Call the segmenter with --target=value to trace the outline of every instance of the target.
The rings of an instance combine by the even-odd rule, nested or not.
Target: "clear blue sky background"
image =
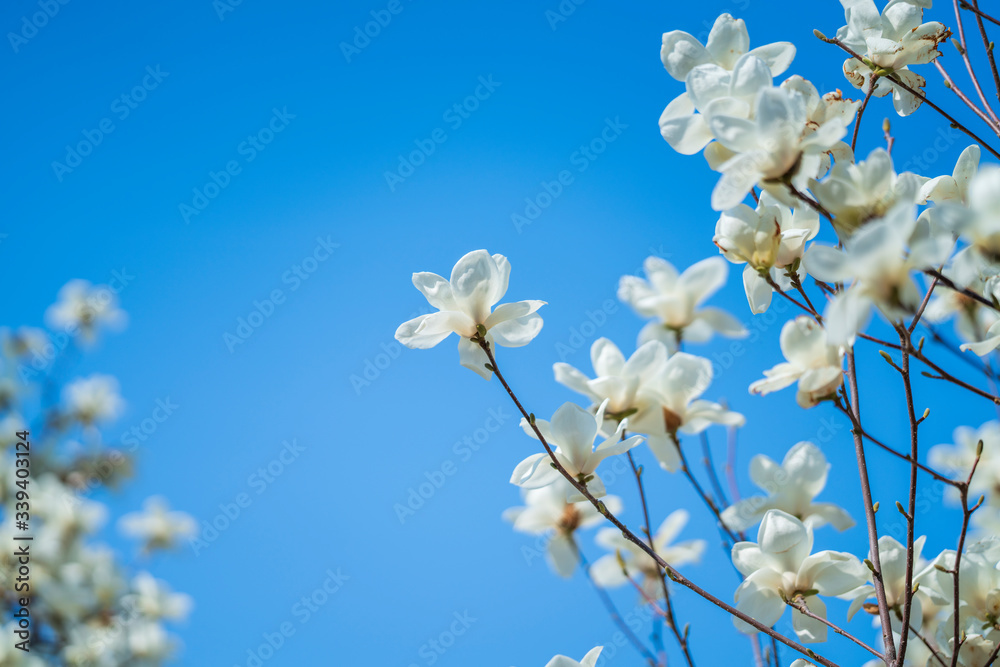
[[[184,665],[247,665],[247,652],[289,621],[296,632],[266,664],[431,665],[425,643],[448,630],[456,613],[477,619],[435,664],[540,667],[556,652],[578,657],[611,638],[614,629],[581,576],[565,582],[521,555],[533,538],[515,534],[499,517],[519,496],[507,480],[513,466],[536,447],[519,430],[500,386],[459,367],[453,338],[429,352],[409,351],[379,359],[398,324],[426,305],[409,280],[413,270],[447,274],[458,257],[478,247],[509,255],[513,268],[509,299],[546,299],[544,331],[531,346],[502,355],[508,376],[532,410],[544,416],[575,396],[552,381],[551,365],[589,316],[613,296],[618,278],[655,253],[683,267],[714,253],[709,195],[715,179],[699,157],[678,157],[659,137],[656,118],[682,87],[663,71],[658,55],[661,32],[680,27],[704,38],[715,16],[726,10],[748,20],[753,45],[789,38],[801,47],[791,71],[807,74],[822,91],[845,87],[840,54],[811,37],[813,27],[832,34],[844,21],[836,1],[810,7],[806,18],[794,3],[709,0],[696,3],[614,3],[590,0],[554,27],[546,16],[559,2],[480,3],[401,1],[402,11],[348,61],[341,49],[387,2],[245,2],[222,13],[207,0],[181,3],[70,2],[16,50],[5,39],[0,80],[8,95],[0,144],[5,163],[1,257],[8,278],[3,325],[40,324],[42,312],[69,278],[108,282],[116,269],[134,276],[120,296],[131,325],[88,356],[79,372],[106,371],[119,377],[130,409],[106,434],[111,443],[152,413],[156,399],[168,397],[181,406],[138,451],[138,477],[121,495],[106,496],[117,516],[158,492],[200,520],[211,520],[242,492],[253,501],[206,549],[153,560],[148,567],[197,599],[191,621],[180,628]],[[793,443],[837,431],[823,446],[834,466],[824,500],[837,500],[861,518],[848,426],[827,407],[805,412],[794,407],[794,391],[752,401],[745,387],[780,358],[775,320],[751,320],[736,272],[716,301],[767,332],[723,373],[709,392],[749,416],[741,437],[741,480],[751,451],[781,457]],[[682,480],[649,467],[654,517],[687,505],[695,517],[684,536],[708,538],[711,548],[689,575],[729,600],[737,583],[711,524]],[[678,615],[690,624],[699,665],[749,664],[748,645],[712,606],[679,591]],[[941,156],[929,174],[949,173],[965,142],[924,108],[908,123],[897,122],[897,166],[928,149]],[[925,442],[947,442],[956,423],[977,425],[991,417],[990,407],[939,386],[921,387],[917,407],[932,406]],[[893,443],[904,436],[903,412],[884,409],[899,398],[899,383],[870,349],[860,355],[876,430]],[[588,346],[597,335],[608,335],[630,353],[642,322],[623,306],[565,360],[590,373]],[[902,497],[907,471],[877,453],[871,456],[885,527],[902,527],[891,502]],[[517,231],[510,218],[564,168],[576,179],[531,225]],[[402,525],[392,507],[449,460],[458,471]],[[287,299],[231,352],[223,337],[277,288]],[[338,569],[350,580],[304,623],[292,608]],[[445,139],[410,176],[390,187],[384,174],[439,129]],[[306,447],[259,495],[247,478],[280,455],[284,439]],[[609,119],[628,126],[581,174],[572,154],[599,134]],[[200,213],[186,220],[180,209],[233,160],[239,170]],[[52,166],[103,121],[114,129],[70,173]],[[340,246],[295,290],[284,276],[314,252],[319,236]],[[452,449],[502,407],[506,422],[466,461]],[[482,76],[499,84],[460,125],[444,112],[475,92]],[[243,142],[269,125],[274,108],[295,115],[255,157]],[[817,546],[867,552],[861,528],[843,534],[820,530]],[[18,0],[0,10],[3,33],[19,31],[38,5]],[[149,66],[166,74],[126,116],[118,98],[142,83]],[[890,102],[873,102],[863,141],[873,148]],[[638,520],[634,489],[622,478],[611,489],[626,499],[628,520]],[[829,654],[852,665],[863,659],[855,649],[834,640]],[[928,552],[954,544],[951,528],[933,537]],[[623,649],[609,665],[640,665],[639,657]],[[722,361],[726,342],[694,350]],[[614,594],[624,611],[637,603],[631,590]],[[722,431],[712,431],[716,456],[724,455]],[[958,516],[938,508],[924,522]],[[861,619],[852,626],[874,641]],[[599,555],[588,534],[586,553]]]

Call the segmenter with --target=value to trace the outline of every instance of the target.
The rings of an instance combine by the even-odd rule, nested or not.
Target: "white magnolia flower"
[[[843,382],[842,364],[844,352],[842,347],[829,344],[826,330],[809,316],[801,315],[783,325],[780,340],[780,347],[787,361],[779,364],[764,372],[765,378],[752,383],[749,388],[751,393],[763,395],[782,389],[798,381],[797,403],[807,409],[833,394]]]
[[[713,240],[727,260],[736,264],[746,264],[743,273],[744,288],[752,311],[756,314],[766,311],[771,302],[773,290],[765,275],[784,290],[792,288],[790,279],[785,275],[801,258],[807,241],[812,239],[819,231],[818,213],[808,207],[799,207],[791,211],[764,192],[755,211],[743,203],[724,212],[718,220]]]
[[[134,595],[131,601],[136,609],[149,619],[170,619],[174,620],[186,618],[193,604],[191,597],[185,594],[172,592],[165,582],[156,579],[147,572],[141,572],[132,580],[132,588]]]
[[[920,201],[929,200],[939,204],[947,203],[964,204],[967,200],[969,184],[972,178],[978,171],[982,149],[977,145],[970,145],[961,153],[951,176],[945,175],[930,179],[921,186],[919,197]]]
[[[880,563],[887,604],[892,611],[889,616],[895,633],[902,630],[901,618],[906,596],[906,576],[907,548],[896,539],[884,534],[878,541]],[[939,593],[934,592],[931,586],[922,585],[926,582],[930,584],[930,565],[921,558],[922,549],[926,540],[926,536],[920,536],[914,540],[913,562],[914,566],[913,582],[922,584],[912,598],[911,625],[919,630],[923,622],[923,607],[925,603],[930,607],[934,606],[934,600],[944,601]],[[867,583],[843,597],[853,598],[847,615],[848,621],[863,607],[865,602],[876,594],[871,581],[872,574],[869,571]],[[870,550],[867,557],[871,560],[872,556]]]
[[[487,331],[486,341],[507,347],[519,347],[525,345],[537,336],[542,326],[542,318],[535,312],[547,302],[534,300],[503,304],[493,309],[507,291],[510,272],[510,265],[506,257],[498,254],[490,255],[485,249],[468,253],[460,259],[453,269],[449,281],[434,273],[413,273],[413,284],[439,312],[419,316],[400,325],[394,337],[405,346],[418,349],[432,348],[454,332],[459,336],[460,363],[488,380],[493,374],[485,368],[488,358],[479,345],[471,340],[477,333],[477,327],[481,324]]]
[[[847,238],[869,220],[882,217],[899,202],[914,204],[921,200],[918,192],[924,179],[910,172],[896,176],[889,153],[881,147],[871,152],[866,160],[860,162],[840,161],[833,167],[828,177],[821,182],[815,181],[810,185],[819,202],[834,216],[833,225],[842,239]]]
[[[562,577],[571,577],[581,559],[573,536],[578,529],[593,527],[605,519],[589,501],[570,503],[565,499],[576,492],[568,482],[561,477],[550,485],[533,489],[522,489],[522,497],[527,505],[510,508],[503,513],[503,518],[513,524],[514,530],[533,535],[550,535],[546,545],[546,557],[553,570]],[[622,508],[621,500],[616,496],[609,495],[602,498],[609,512],[616,515]]]
[[[722,109],[708,117],[709,128],[716,140],[735,155],[717,168],[723,174],[712,193],[712,208],[719,211],[731,208],[742,202],[755,185],[759,185],[781,200],[789,198],[788,181],[799,190],[805,189],[810,179],[818,176],[828,162],[827,154],[839,143],[851,118],[835,115],[818,127],[811,127],[805,97],[798,91],[785,87],[760,89],[752,107],[750,118]]]
[[[967,208],[955,206],[941,206],[942,214],[946,211],[957,218],[955,229],[975,250],[980,256],[994,263],[1000,260],[1000,167],[989,165],[982,168],[970,179],[966,196]]]
[[[146,664],[159,664],[169,658],[175,650],[175,644],[161,624],[156,622],[143,619],[135,622],[130,626],[128,636],[128,645],[133,656],[140,661],[150,661]]]
[[[802,598],[811,613],[826,618],[826,606],[817,595],[832,596],[842,595],[865,583],[867,570],[854,555],[832,551],[823,551],[810,555],[813,543],[812,529],[794,517],[779,510],[770,510],[765,515],[758,530],[758,543],[738,542],[732,551],[733,564],[746,577],[735,593],[736,608],[767,626],[774,625],[782,615],[787,601]],[[800,641],[807,643],[826,641],[827,626],[795,610],[793,614],[793,624]],[[758,632],[755,628],[734,617],[733,622],[740,631],[750,634]]]
[[[707,119],[714,113],[724,111],[729,114],[749,118],[751,114],[754,100],[758,92],[772,86],[772,74],[766,62],[752,55],[743,55],[729,69],[712,63],[699,65],[690,70],[685,77],[686,91],[670,102],[661,115],[659,122],[661,134],[671,147],[680,154],[691,155],[700,151],[715,138]]]
[[[125,313],[119,309],[117,295],[110,287],[103,285],[93,286],[86,280],[71,280],[60,290],[57,302],[48,308],[45,315],[46,321],[52,328],[63,330],[73,335],[79,335],[84,342],[92,341],[97,330],[102,327],[119,328],[125,323]]]
[[[606,419],[642,413],[640,419],[647,410],[659,408],[657,404],[649,399],[646,387],[663,369],[668,357],[666,346],[658,340],[651,340],[640,346],[627,361],[618,347],[607,338],[598,338],[591,347],[591,359],[596,377],[591,379],[575,368],[563,362],[554,363],[555,380],[565,386],[590,398],[596,407],[607,399],[609,401],[605,414]]]
[[[596,667],[597,661],[604,646],[598,646],[589,651],[580,662],[574,660],[563,655],[558,655],[554,657],[547,663],[546,667]]]
[[[732,530],[739,532],[752,527],[771,509],[781,510],[799,519],[812,528],[817,528],[829,523],[842,532],[856,523],[845,510],[833,503],[817,503],[812,501],[825,487],[830,466],[822,451],[811,442],[804,441],[796,444],[787,452],[781,464],[763,454],[757,455],[751,460],[750,471],[751,480],[759,487],[768,492],[767,496],[751,496],[735,503],[723,511],[722,520]]]
[[[605,588],[616,587],[624,584],[630,579],[642,579],[638,582],[649,599],[656,600],[663,596],[660,568],[657,562],[615,528],[605,528],[598,532],[596,542],[611,552],[595,561],[591,569],[591,575],[597,585]],[[679,509],[668,515],[653,536],[652,547],[661,558],[673,567],[678,568],[688,564],[699,562],[706,546],[705,540],[691,540],[676,544],[671,544],[690,519],[687,510]]]
[[[959,664],[965,666],[982,667],[1000,640],[1000,630],[997,625],[1000,614],[1000,571],[997,560],[998,553],[995,544],[971,545],[962,556],[959,580],[959,630],[968,636],[967,643],[972,643],[968,649],[963,643],[959,653]],[[942,570],[954,570],[956,557],[954,550],[945,550],[933,562],[934,567],[922,578],[922,582],[930,592],[939,596],[948,606],[952,605],[954,578],[951,573]],[[936,638],[939,645],[949,657],[954,649],[954,609],[948,609],[947,617],[938,625]]]
[[[603,424],[607,400],[598,409],[596,415],[592,414],[572,403],[565,403],[554,413],[551,423],[544,420],[536,420],[535,425],[547,443],[555,449],[555,455],[560,464],[598,498],[606,494],[604,484],[595,471],[598,465],[607,457],[623,453],[641,443],[643,438],[639,436],[632,436],[623,440],[622,436],[628,421],[622,420],[613,436],[594,448],[594,440]],[[511,477],[511,483],[528,489],[544,487],[562,478],[562,473],[554,467],[548,454],[544,452],[530,456],[517,465]],[[520,427],[530,436],[537,439],[537,435],[527,420],[522,418]],[[566,500],[576,502],[584,497],[572,488],[573,494]]]
[[[184,512],[170,511],[167,501],[161,497],[154,496],[144,502],[142,512],[128,513],[120,519],[119,526],[123,533],[142,541],[146,550],[172,548],[178,540],[193,536],[197,531],[197,525],[194,519]]]
[[[63,394],[63,411],[70,418],[74,419],[87,426],[116,419],[124,409],[124,402],[120,395],[118,381],[113,376],[95,374],[88,377],[76,380],[64,387]]]
[[[965,426],[960,426],[954,430],[953,437],[954,444],[940,444],[931,448],[928,453],[928,460],[932,466],[955,479],[964,482],[968,477],[977,456],[978,442],[984,442],[979,462],[969,485],[969,496],[976,499],[980,494],[985,495],[988,506],[980,510],[977,514],[984,514],[996,511],[1000,506],[1000,422],[990,421],[975,429]],[[960,497],[957,490],[949,486],[946,492],[951,499],[957,501]]]
[[[852,345],[856,335],[867,323],[873,306],[877,306],[888,319],[901,320],[915,311],[922,297],[912,277],[912,272],[938,266],[947,259],[952,244],[938,237],[916,238],[917,224],[914,204],[904,201],[891,208],[885,217],[868,222],[844,242],[845,251],[814,244],[805,254],[804,263],[810,275],[830,283],[854,281],[850,288],[834,297],[827,307],[824,316],[830,343]]]
[[[721,404],[698,398],[709,388],[713,375],[712,365],[709,360],[682,352],[678,352],[668,359],[661,372],[654,377],[644,392],[647,398],[657,406],[636,414],[630,420],[630,429],[648,435],[648,444],[663,468],[671,472],[676,471],[680,466],[678,433],[698,434],[714,423],[740,427],[746,422],[743,415],[726,409]]]
[[[725,284],[729,268],[723,258],[713,257],[696,263],[680,274],[668,261],[655,257],[648,257],[643,264],[648,281],[635,276],[623,276],[619,282],[618,298],[629,305],[642,317],[657,318],[642,329],[639,336],[640,344],[653,339],[663,341],[671,353],[677,349],[679,341],[706,342],[716,333],[733,338],[745,337],[749,332],[733,316],[718,308],[710,307],[700,308],[701,304]]]
[[[736,19],[728,13],[723,13],[716,20],[709,33],[705,46],[689,33],[677,30],[662,34],[661,59],[668,73],[676,80],[684,81],[691,70],[700,65],[711,64],[732,72],[739,58],[748,53],[764,62],[773,76],[778,76],[786,70],[795,56],[795,46],[789,42],[776,42],[749,50],[749,34],[743,19]]]
[[[909,65],[930,63],[941,54],[937,46],[952,34],[943,24],[936,22],[922,23],[923,8],[930,7],[930,0],[889,0],[881,15],[872,0],[841,0],[848,24],[838,30],[837,37],[853,50],[866,58],[867,62],[863,63],[852,57],[844,62],[844,72],[851,84],[867,92],[871,75],[876,72],[881,75],[872,94],[880,97],[892,92],[894,107],[899,115],[904,116],[914,112],[922,100],[890,82],[889,75],[898,76],[908,87],[921,92],[926,82],[924,78],[908,69]]]
[[[3,326],[0,330],[0,348],[6,358],[13,359],[37,355],[44,355],[46,348],[51,345],[48,336],[43,330],[31,327],[20,327],[15,331]]]

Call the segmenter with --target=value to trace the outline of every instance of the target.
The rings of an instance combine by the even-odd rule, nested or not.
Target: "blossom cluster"
[[[710,199],[718,253],[681,270],[657,256],[645,259],[643,276],[623,276],[617,296],[645,321],[630,355],[606,337],[592,342],[590,370],[555,362],[553,379],[585,400],[565,403],[546,421],[525,410],[499,371],[496,347],[522,347],[541,334],[540,300],[498,304],[509,289],[510,265],[505,256],[477,249],[458,260],[449,279],[430,273],[414,273],[413,284],[437,311],[400,324],[395,338],[410,348],[428,348],[457,333],[461,364],[489,381],[496,374],[523,414],[521,428],[538,445],[514,467],[509,481],[521,489],[523,504],[503,514],[517,532],[546,536],[548,562],[561,578],[580,570],[600,589],[631,585],[669,628],[686,663],[693,667],[688,631],[679,631],[670,591],[682,585],[731,613],[736,629],[751,636],[758,666],[768,659],[757,640],[762,631],[802,654],[792,667],[835,664],[802,645],[827,642],[835,633],[849,638],[888,667],[941,665],[988,667],[1000,652],[1000,422],[956,429],[953,443],[920,449],[920,425],[909,364],[923,364],[932,379],[1000,405],[1000,377],[991,358],[1000,345],[1000,166],[980,163],[986,143],[967,146],[948,175],[895,171],[889,122],[882,126],[887,145],[857,154],[858,130],[866,111],[891,94],[894,112],[903,118],[930,106],[925,77],[913,69],[933,63],[952,84],[938,59],[951,31],[942,23],[923,20],[931,0],[889,0],[881,10],[870,0],[841,0],[846,22],[831,39],[816,30],[816,37],[845,51],[843,74],[861,97],[849,100],[840,89],[823,93],[798,73],[775,81],[791,68],[797,49],[788,41],[754,46],[743,21],[725,13],[717,18],[705,43],[678,29],[662,35],[661,60],[668,74],[685,86],[659,117],[662,137],[680,155],[701,154],[719,177]],[[782,325],[778,345],[784,358],[746,388],[758,397],[795,385],[798,407],[830,410],[851,421],[869,549],[866,554],[814,549],[816,530],[849,531],[857,524],[846,508],[821,499],[831,468],[822,446],[805,440],[792,445],[780,463],[761,453],[750,459],[749,477],[762,493],[728,501],[708,455],[704,462],[714,487],[699,482],[687,444],[714,426],[734,436],[747,421],[743,414],[710,397],[714,365],[691,349],[718,336],[740,339],[749,333],[738,317],[706,302],[727,283],[729,263],[740,265],[750,315],[766,312],[776,297],[795,305],[798,313]],[[695,584],[678,570],[699,563],[708,545],[704,539],[677,541],[692,513],[679,506],[652,524],[644,487],[659,478],[690,486],[704,501],[739,579],[727,602]],[[873,435],[859,408],[855,351],[861,344],[874,347],[903,380],[911,442],[903,451]],[[907,528],[905,540],[879,533],[864,448],[887,449],[911,476],[908,504],[895,503]],[[927,554],[915,506],[919,473],[942,485],[963,514],[957,547]],[[623,498],[609,494],[601,469],[613,457],[625,458],[634,473],[642,516],[641,530],[625,525]],[[960,358],[988,381],[986,390],[944,369],[940,350]],[[862,612],[880,629],[874,646],[841,628]],[[547,667],[594,666],[602,651],[597,646],[579,662],[558,654]],[[983,111],[957,93],[1000,136],[1000,121],[981,92]],[[602,525],[594,540],[605,553],[591,562],[581,532]],[[635,462],[644,447],[662,470],[648,472]],[[981,8],[965,2],[954,6],[974,14],[986,40]],[[784,636],[774,627],[789,612],[793,636]],[[636,649],[652,664],[664,664],[636,638]],[[939,325],[952,320],[957,343]],[[968,64],[965,37],[956,46]],[[829,599],[841,599],[836,613],[827,609]]]
[[[125,407],[116,378],[100,374],[66,380],[65,373],[74,351],[93,345],[103,330],[119,326],[125,318],[111,289],[77,280],[67,284],[45,317],[54,332],[70,337],[64,346],[57,345],[54,333],[30,327],[0,329],[0,531],[5,544],[15,544],[14,537],[30,534],[30,575],[17,590],[10,579],[19,568],[15,551],[5,549],[0,557],[5,609],[18,608],[18,589],[30,597],[31,640],[15,647],[16,618],[4,627],[5,640],[0,648],[0,664],[32,667],[50,665],[114,667],[120,665],[151,667],[170,661],[178,653],[179,641],[168,629],[188,616],[193,600],[138,566],[142,563],[103,544],[97,536],[109,518],[109,507],[89,497],[96,488],[116,489],[131,473],[129,453],[107,447],[101,432],[121,415]],[[120,532],[137,540],[140,553],[169,549],[195,529],[191,516],[170,510],[163,498],[151,498],[144,508],[119,517]],[[17,432],[25,433],[31,456],[16,457]],[[22,469],[28,460],[29,476],[15,475],[15,469]]]

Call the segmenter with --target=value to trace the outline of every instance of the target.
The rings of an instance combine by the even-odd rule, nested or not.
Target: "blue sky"
[[[606,335],[630,353],[642,322],[614,299],[617,280],[653,253],[684,267],[715,252],[709,194],[716,179],[700,157],[678,157],[659,137],[656,118],[683,86],[666,75],[658,58],[661,32],[679,27],[703,39],[716,15],[727,11],[747,20],[753,45],[788,39],[800,47],[790,73],[804,73],[822,91],[849,88],[840,71],[841,55],[812,37],[813,27],[832,34],[844,21],[839,4],[827,1],[803,13],[759,0],[618,4],[592,0],[583,3],[317,2],[48,3],[53,16],[34,32],[23,26],[46,2],[16,1],[0,10],[7,43],[0,79],[10,94],[0,148],[8,161],[0,255],[10,280],[3,325],[36,324],[62,284],[75,277],[105,284],[116,271],[130,277],[119,297],[131,323],[85,358],[78,372],[106,371],[120,378],[129,411],[105,433],[111,445],[167,398],[180,406],[138,450],[138,477],[119,495],[100,494],[120,515],[157,493],[204,522],[241,511],[208,545],[143,564],[197,600],[182,636],[181,665],[248,665],[265,636],[291,629],[267,664],[542,665],[556,652],[580,658],[593,645],[610,642],[614,629],[581,576],[565,582],[522,554],[533,538],[512,533],[499,514],[519,500],[508,473],[536,444],[522,435],[500,386],[459,367],[453,338],[431,351],[398,350],[392,332],[427,305],[409,282],[414,270],[448,274],[457,258],[478,247],[505,254],[514,266],[508,299],[544,298],[545,329],[528,348],[503,352],[506,374],[530,409],[542,416],[576,396],[552,382],[551,363],[564,359],[589,373],[589,345]],[[723,370],[709,393],[749,416],[741,440],[741,481],[751,451],[779,457],[799,439],[819,440],[834,466],[826,495],[861,517],[848,425],[827,406],[803,413],[790,392],[752,401],[745,387],[780,359],[776,333],[791,311],[751,319],[735,270],[728,289],[714,298],[763,334],[730,362],[725,340],[693,350],[715,360]],[[966,142],[926,109],[901,124],[886,99],[874,102],[861,144],[875,148],[882,117],[893,117],[897,166],[924,155],[929,176],[949,172]],[[737,584],[713,527],[684,482],[649,467],[653,520],[682,505],[695,517],[683,535],[711,542],[704,562],[688,573],[727,600]],[[719,633],[740,663],[748,645],[717,610],[682,590],[676,598],[700,664],[729,664],[719,653]],[[926,443],[948,442],[954,425],[989,420],[991,408],[936,385],[920,385],[918,400],[945,418],[926,422]],[[877,429],[889,441],[905,435],[904,413],[875,409],[887,391],[898,399],[898,380],[870,349],[858,355]],[[873,453],[876,492],[887,508],[903,495],[906,470]],[[393,507],[444,469],[453,471],[414,515],[401,522]],[[817,547],[867,552],[863,529],[835,535],[828,527],[817,534]],[[622,478],[610,490],[626,498],[626,519],[638,520],[634,489]],[[862,660],[856,648],[834,640],[828,654],[851,664]],[[639,665],[639,657],[622,648],[607,665]],[[952,546],[951,531],[934,535],[927,551]],[[455,630],[454,643],[441,653],[428,642]],[[559,191],[528,225],[511,218],[528,213]],[[632,591],[616,591],[623,612],[636,608]],[[369,21],[385,23],[366,41],[358,37]],[[581,150],[603,134],[607,147],[600,153]],[[936,507],[927,517],[954,520],[958,513]],[[723,432],[709,434],[721,459]],[[457,444],[482,438],[478,451]],[[600,555],[588,534],[584,551]],[[886,527],[902,524],[886,510]],[[875,641],[859,620],[851,626]]]

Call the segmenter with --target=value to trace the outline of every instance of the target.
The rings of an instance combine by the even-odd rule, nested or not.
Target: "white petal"
[[[486,369],[485,365],[489,363],[489,359],[485,352],[478,344],[471,341],[471,339],[463,337],[459,339],[458,347],[460,356],[460,361],[461,365],[472,370],[488,381],[492,376],[492,372]]]
[[[689,34],[683,31],[675,30],[662,35],[661,59],[666,70],[672,77],[679,81],[684,81],[688,74],[694,67],[711,62],[711,56],[702,44]]]
[[[792,615],[793,626],[800,641],[804,643],[816,643],[825,642],[827,637],[827,626],[820,621],[807,616],[793,608]],[[814,614],[826,619],[826,605],[818,596],[811,596],[805,600],[807,608]]]
[[[536,312],[519,318],[505,321],[492,327],[490,333],[497,345],[508,347],[520,347],[526,345],[536,337],[543,326],[543,320]]]
[[[550,539],[547,548],[547,554],[550,564],[555,572],[560,576],[566,578],[570,578],[576,569],[579,562],[579,553],[572,539],[564,534],[558,533]]]

